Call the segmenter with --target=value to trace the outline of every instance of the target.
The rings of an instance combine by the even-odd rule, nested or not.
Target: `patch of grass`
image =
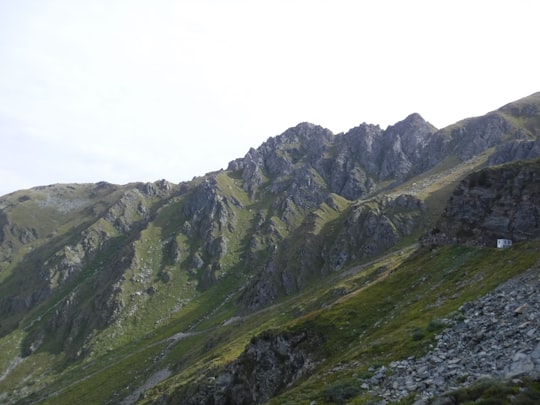
[[[510,403],[517,404],[535,404],[540,403],[540,380],[536,379],[524,378],[526,379],[511,380],[482,379],[465,388],[460,389],[443,396],[453,404],[463,404],[502,405]]]
[[[358,393],[362,390],[359,383],[357,379],[347,378],[349,379],[341,379],[322,388],[322,396],[325,402],[339,405],[347,403],[350,399],[358,395]]]
[[[110,358],[109,364],[105,364],[94,373],[88,372],[87,375],[60,389],[60,391],[52,392],[50,397],[40,399],[40,403],[60,405],[62,404],[87,403],[91,404],[106,403],[112,400],[111,395],[129,385],[144,382],[145,370],[153,369],[153,360],[163,348],[159,346],[151,346],[119,359]]]

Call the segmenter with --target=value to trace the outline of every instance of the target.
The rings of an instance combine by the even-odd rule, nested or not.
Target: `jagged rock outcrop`
[[[323,341],[321,337],[309,331],[302,331],[277,333],[266,331],[252,339],[240,356],[223,370],[214,375],[205,375],[206,381],[200,383],[195,392],[181,392],[173,394],[170,398],[164,398],[161,403],[169,403],[190,405],[209,404],[219,405],[236,404],[261,404],[266,402],[278,393],[314,369],[317,363],[317,359],[312,348]]]
[[[496,113],[492,113],[480,118],[468,120],[463,126],[454,132],[452,132],[452,136],[456,144],[454,148],[457,154],[462,160],[466,160],[500,143],[504,136],[515,128],[503,117]]]
[[[523,99],[509,104],[499,109],[500,113],[507,117],[514,120],[519,126],[512,140],[498,145],[495,151],[488,160],[488,165],[493,165],[511,162],[517,160],[532,159],[540,156],[540,144],[539,140],[540,130],[540,121],[539,117],[540,109],[540,92]]]
[[[354,262],[373,257],[382,253],[416,231],[421,224],[425,213],[425,207],[422,201],[410,195],[401,195],[394,199],[388,197],[355,204],[345,211],[335,210],[334,220],[327,220],[328,225],[321,228],[318,224],[321,220],[322,212],[332,212],[330,205],[326,205],[326,211],[315,211],[308,215],[301,226],[273,250],[262,272],[257,275],[244,291],[240,301],[251,311],[268,305],[281,294],[291,295],[300,291],[307,285],[308,280],[340,270]]]
[[[511,103],[483,116],[466,119],[439,131],[431,139],[429,143],[423,151],[425,157],[423,169],[431,167],[450,156],[455,156],[464,161],[482,153],[493,147],[497,149],[489,163],[494,164],[506,163],[518,159],[521,154],[530,158],[538,156],[534,144],[540,134],[540,122],[538,118],[538,111],[540,111],[540,93],[535,93],[528,97]]]
[[[512,132],[516,130],[508,120],[497,112],[493,112],[481,117],[467,119],[437,132],[423,151],[425,158],[422,163],[422,170],[425,170],[436,165],[438,163],[451,156],[456,157],[462,161],[465,161],[476,155],[483,153],[488,149],[502,142],[504,138],[511,137]]]
[[[521,137],[510,142],[498,145],[494,153],[488,158],[488,165],[492,166],[519,160],[526,160],[540,157],[540,138],[535,140],[530,140]]]
[[[462,181],[453,193],[441,219],[430,233],[423,238],[424,244],[461,244],[483,246],[495,246],[498,238],[512,239],[517,241],[538,238],[540,234],[540,159],[531,162],[515,163],[493,168],[488,168],[472,174]]]
[[[345,264],[358,260],[372,257],[395,245],[405,237],[411,235],[421,223],[425,212],[425,207],[422,201],[410,195],[401,195],[394,199],[388,198],[355,205],[351,208],[333,243],[325,245],[322,252],[326,269],[333,271],[340,270]]]
[[[241,171],[246,189],[252,194],[266,185],[271,193],[279,193],[288,190],[295,204],[311,209],[324,201],[328,193],[334,193],[349,199],[356,199],[374,190],[378,181],[389,179],[401,180],[407,177],[422,158],[422,151],[436,131],[435,127],[428,123],[418,114],[412,114],[406,119],[383,131],[379,126],[363,124],[343,134],[334,135],[327,129],[308,123],[303,123],[288,130],[278,137],[271,138],[256,149],[251,149],[244,158],[235,160],[229,164],[228,170]]]
[[[424,160],[425,154],[424,150],[429,144],[436,131],[435,127],[428,123],[418,114],[415,113],[410,115],[404,120],[392,126],[389,126],[384,133],[384,140],[381,148],[384,153],[380,153],[380,160],[379,175],[379,179],[390,179],[388,178],[402,179],[409,175],[422,160]]]
[[[226,195],[220,190],[215,177],[209,176],[194,188],[193,192],[189,194],[183,207],[183,215],[185,219],[181,231],[189,238],[200,242],[192,245],[186,259],[191,266],[190,271],[199,278],[199,286],[204,289],[209,287],[217,280],[219,271],[221,267],[221,261],[227,252],[228,243],[225,232],[234,232],[237,222],[236,209],[243,209],[242,205],[238,200]]]

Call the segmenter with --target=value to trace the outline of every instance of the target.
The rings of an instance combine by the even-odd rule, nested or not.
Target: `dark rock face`
[[[384,134],[384,139],[380,158],[381,164],[379,174],[380,179],[396,178],[398,179],[403,178],[409,174],[424,159],[425,149],[429,144],[436,131],[435,127],[425,121],[420,115],[415,113],[410,115],[404,120],[392,126],[388,127]]]
[[[464,161],[473,157],[502,142],[505,137],[510,136],[515,129],[506,118],[495,112],[481,117],[468,119],[440,131],[434,136],[424,150],[425,156],[423,170],[435,165],[449,156],[455,156]]]
[[[510,164],[495,168],[485,169],[471,175],[460,184],[451,197],[441,219],[431,233],[424,238],[424,244],[453,243],[483,246],[495,246],[497,237],[520,241],[540,237],[540,160],[530,162],[518,164]]]
[[[473,119],[466,123],[458,132],[455,138],[457,142],[455,149],[461,159],[466,160],[476,155],[501,142],[502,138],[513,128],[506,119],[495,113],[491,113],[479,119]]]
[[[540,157],[540,139],[535,140],[517,139],[516,140],[497,146],[496,150],[493,155],[492,154],[488,160],[488,165],[491,166],[519,160],[525,160]]]
[[[349,212],[338,234],[333,243],[325,245],[322,253],[325,263],[325,270],[334,271],[341,269],[344,265],[352,260],[365,259],[381,253],[397,243],[404,237],[412,234],[421,222],[425,211],[424,203],[413,196],[407,195],[401,195],[395,199],[387,198],[353,206]]]
[[[340,216],[334,229],[323,231],[318,229],[316,224],[319,217],[315,214],[308,215],[301,226],[289,237],[276,246],[266,263],[263,271],[258,274],[245,290],[241,298],[242,304],[251,311],[268,305],[280,295],[289,295],[301,291],[306,285],[309,279],[340,270],[352,262],[372,257],[393,246],[405,237],[412,234],[422,222],[425,207],[422,201],[410,195],[402,195],[394,199],[390,198],[374,199],[368,202],[356,204]]]
[[[264,403],[288,386],[311,371],[316,365],[315,359],[310,353],[310,348],[321,342],[321,338],[304,331],[292,333],[281,333],[277,334],[267,331],[253,338],[244,351],[238,358],[215,376],[207,377],[207,382],[200,385],[195,393],[185,394],[179,393],[166,400],[167,403],[198,405],[203,404],[225,405],[230,404],[257,404]]]
[[[228,242],[223,234],[226,229],[234,231],[237,223],[237,218],[233,207],[242,208],[240,202],[222,193],[214,177],[208,176],[201,184],[197,185],[189,195],[183,208],[183,216],[186,220],[182,226],[182,231],[188,238],[200,240],[199,244],[193,244],[187,260],[191,263],[191,272],[198,276],[200,288],[205,289],[212,285],[217,279],[217,273],[221,266],[221,260],[228,250]],[[179,254],[178,247],[173,255],[178,258]]]
[[[305,170],[302,163],[309,162],[319,159],[333,137],[331,131],[309,123],[303,123],[285,131],[282,135],[269,139],[256,149],[251,149],[244,158],[238,159],[229,164],[228,170],[235,171],[241,170],[243,179],[245,183],[244,187],[253,197],[260,187],[266,184],[270,177],[273,191],[275,193],[283,191],[286,184],[283,181],[285,177],[292,176],[302,179],[306,176],[294,172]]]
[[[496,147],[496,151],[488,161],[489,165],[505,163],[524,158],[534,158],[540,156],[537,141],[540,134],[540,121],[539,117],[540,105],[540,93],[535,93],[529,97],[516,101],[483,116],[464,120],[437,132],[432,138],[424,150],[425,158],[423,169],[429,168],[449,156],[456,156],[464,161],[484,152],[490,148]]]

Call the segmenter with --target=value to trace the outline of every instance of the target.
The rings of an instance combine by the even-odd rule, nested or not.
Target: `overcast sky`
[[[338,133],[366,122],[388,127],[415,111],[440,128],[466,117],[482,114],[540,90],[540,65],[538,21],[540,2],[535,0],[437,1],[249,0],[152,0],[0,0],[0,196],[18,189],[54,183],[107,181],[120,184],[161,179],[177,182],[226,167],[228,162],[302,121],[314,122]]]

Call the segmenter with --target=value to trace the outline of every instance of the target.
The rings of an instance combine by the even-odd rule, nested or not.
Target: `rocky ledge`
[[[316,359],[311,353],[311,347],[322,344],[322,336],[304,331],[278,333],[271,331],[266,331],[252,338],[243,353],[223,370],[214,376],[209,376],[206,382],[202,382],[194,388],[194,392],[183,392],[174,394],[171,398],[165,398],[159,403],[192,405],[207,404],[219,405],[238,404],[256,404],[265,403],[282,390],[290,386],[299,379],[313,371],[317,363]]]
[[[410,358],[393,362],[388,365],[370,369],[374,374],[360,383],[363,389],[380,398],[382,404],[399,400],[415,394],[417,405],[426,404],[429,399],[455,389],[467,386],[482,378],[510,379],[525,376],[540,378],[540,267],[536,267],[528,272],[508,281],[492,292],[474,302],[463,305],[452,319],[440,320],[450,326],[445,331],[436,336],[437,343],[428,354],[420,358]]]

